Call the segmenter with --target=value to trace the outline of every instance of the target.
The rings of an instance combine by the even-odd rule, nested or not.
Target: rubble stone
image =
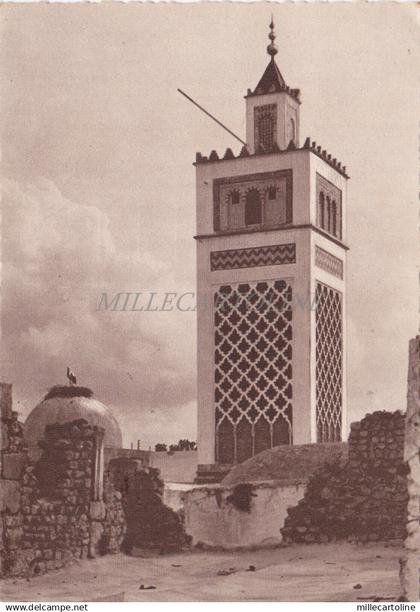
[[[44,438],[39,442],[43,452],[37,461],[29,462],[25,453],[10,453],[10,443],[2,456],[14,457],[8,465],[19,466],[19,470],[11,470],[4,461],[3,466],[15,480],[1,480],[2,503],[1,576],[37,575],[62,566],[74,560],[94,555],[101,539],[102,552],[114,552],[120,549],[125,530],[125,519],[120,495],[108,481],[103,501],[91,501],[96,434],[99,430],[82,419],[73,422],[46,426]],[[79,449],[82,443],[85,449],[82,456]],[[15,427],[12,433],[20,432],[20,427]]]
[[[333,462],[327,463],[316,472],[309,480],[304,497],[295,507],[288,509],[288,515],[281,531],[284,542],[318,542],[346,540],[365,542],[383,540],[400,540],[405,538],[408,494],[407,490],[406,467],[404,460],[404,416],[400,411],[394,412],[378,411],[351,425],[348,461],[343,464]]]

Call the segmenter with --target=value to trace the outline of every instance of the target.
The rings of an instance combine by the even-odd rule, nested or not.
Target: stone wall
[[[419,561],[420,557],[420,335],[410,341],[409,354],[408,386],[406,424],[405,449],[405,457],[408,467],[408,491],[409,495],[407,523],[407,537],[405,543],[405,553],[401,561],[401,581],[405,600],[412,602],[420,601]]]
[[[406,467],[404,460],[404,433],[405,425],[404,416],[400,411],[394,412],[379,411],[368,415],[361,421],[352,424],[349,442],[349,458],[346,464],[327,463],[316,472],[309,480],[305,496],[297,505],[289,509],[287,518],[281,532],[285,542],[323,542],[347,539],[351,541],[361,541],[396,540],[405,538],[408,493],[407,492]]]
[[[23,425],[19,422],[17,413],[12,410],[12,384],[0,383],[0,463],[1,467],[0,482],[0,576],[4,575],[7,568],[9,551],[19,544],[22,530],[21,495],[21,485],[20,481],[26,460],[26,456],[23,439]]]
[[[123,544],[123,550],[129,554],[136,554],[140,549],[153,550],[160,553],[179,551],[188,544],[189,540],[185,533],[181,514],[166,506],[163,501],[163,482],[159,477],[159,470],[149,467],[144,467],[140,461],[122,458],[111,460],[109,466],[110,476],[114,487],[122,494],[122,504],[127,524],[127,529]]]
[[[250,547],[266,547],[280,544],[281,540],[279,528],[286,516],[288,507],[296,505],[305,493],[305,483],[284,484],[272,481],[264,482],[258,482],[229,486],[212,486],[195,488],[180,493],[185,517],[185,531],[191,536],[193,545],[203,545],[207,547],[231,550]],[[172,501],[177,501],[172,490]]]
[[[107,482],[102,493],[97,494],[98,464],[98,446],[103,436],[102,428],[90,426],[83,418],[69,423],[46,426],[45,437],[40,443],[42,454],[38,461],[33,462],[23,453],[22,473],[16,472],[14,480],[1,479],[1,488],[8,493],[9,502],[2,503],[2,575],[35,575],[62,566],[75,559],[80,559],[119,550],[124,535],[125,523],[120,494]],[[8,462],[7,453],[3,452],[3,476]]]
[[[1,430],[0,445],[0,456],[1,478],[7,480],[15,480],[19,479],[22,473],[23,466],[26,460],[26,451],[23,432],[23,425],[19,420],[17,412],[12,410],[12,385],[5,383],[0,383],[0,426]]]

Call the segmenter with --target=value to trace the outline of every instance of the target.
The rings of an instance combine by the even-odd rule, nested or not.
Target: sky
[[[140,439],[142,448],[187,437],[196,440],[196,312],[103,312],[96,310],[102,293],[130,292],[182,293],[195,291],[195,182],[194,155],[241,145],[176,92],[179,86],[243,138],[245,134],[245,92],[255,87],[269,59],[265,52],[271,11],[276,24],[277,62],[288,85],[302,89],[301,139],[309,135],[347,166],[350,177],[348,195],[348,405],[349,423],[376,409],[405,410],[408,340],[417,334],[418,104],[417,68],[420,60],[415,6],[399,3],[173,4],[107,3],[90,5],[1,5],[2,195],[1,381],[13,382],[15,408],[25,417],[53,384],[66,384],[66,367],[70,364],[80,383],[93,389],[97,397],[112,408],[122,428],[125,446]]]

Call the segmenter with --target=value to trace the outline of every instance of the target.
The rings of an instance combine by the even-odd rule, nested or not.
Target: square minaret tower
[[[346,228],[345,224],[347,172],[343,165],[308,138],[300,147],[299,128],[300,92],[287,86],[275,61],[274,26],[270,24],[269,63],[255,90],[248,90],[246,98],[246,144],[236,158],[229,148],[221,159],[214,150],[209,157],[196,154],[198,334],[198,443],[199,465],[230,464],[241,462],[265,449],[278,445],[339,441],[344,436],[346,415],[345,347]]]

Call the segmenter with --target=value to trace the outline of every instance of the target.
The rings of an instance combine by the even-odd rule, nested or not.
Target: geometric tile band
[[[334,256],[325,250],[318,246],[316,246],[315,255],[315,265],[323,269],[338,278],[343,279],[343,264],[342,260]]]
[[[342,327],[342,294],[324,284],[317,282],[315,295],[316,299],[316,357],[315,361],[316,371],[316,410],[317,442],[333,442],[341,440],[342,413],[342,404],[343,350]]]
[[[211,271],[264,266],[275,265],[290,264],[296,262],[296,246],[294,243],[286,244],[259,247],[240,249],[236,249],[220,251],[215,251],[210,254]]]
[[[228,464],[241,462],[263,450],[282,444],[292,444],[292,287],[286,280],[271,280],[220,286],[214,295],[214,329],[215,333],[214,380],[216,462]]]

